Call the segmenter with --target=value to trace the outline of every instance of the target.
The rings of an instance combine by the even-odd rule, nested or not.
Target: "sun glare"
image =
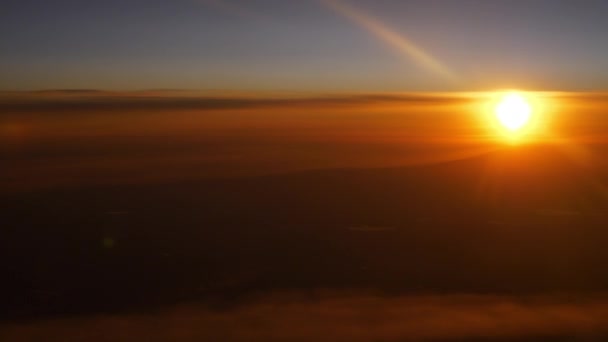
[[[529,123],[532,112],[532,108],[528,101],[521,93],[514,92],[503,95],[499,103],[496,105],[495,110],[496,117],[501,125],[506,129],[513,132],[518,131]]]
[[[518,143],[537,138],[543,124],[541,118],[545,106],[541,98],[538,94],[531,92],[523,92],[514,91],[497,92],[492,95],[492,100],[487,104],[491,106],[484,111],[487,119],[489,119],[491,126],[495,127],[504,141],[505,138],[508,143]]]

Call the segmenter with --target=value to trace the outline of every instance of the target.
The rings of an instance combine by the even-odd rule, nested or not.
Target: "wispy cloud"
[[[7,112],[51,111],[55,110],[80,112],[86,110],[112,111],[117,110],[166,110],[195,109],[236,109],[305,106],[336,105],[357,105],[387,103],[412,104],[446,104],[463,103],[470,100],[465,93],[448,94],[434,93],[388,94],[331,95],[310,97],[277,97],[239,96],[196,96],[188,93],[160,91],[148,92],[109,92],[88,90],[84,91],[60,91],[0,93],[0,111]]]

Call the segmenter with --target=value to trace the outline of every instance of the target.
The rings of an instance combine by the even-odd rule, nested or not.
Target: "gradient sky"
[[[510,88],[565,90],[602,90],[608,88],[607,1],[529,1],[351,0],[340,1],[395,36],[399,36],[445,67],[454,76],[448,78],[384,40],[367,26],[320,0],[287,1],[283,0],[108,0],[101,1],[62,0],[3,0],[0,10],[0,90],[64,89],[86,88],[127,90],[166,88],[212,90],[277,91],[428,91]]]

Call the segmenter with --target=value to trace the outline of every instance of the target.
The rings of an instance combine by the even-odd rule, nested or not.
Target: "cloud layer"
[[[389,297],[369,295],[291,295],[263,297],[248,304],[228,309],[210,309],[200,305],[186,305],[155,313],[58,319],[18,324],[5,324],[0,327],[0,338],[4,341],[173,341],[392,341],[413,340],[510,339],[552,337],[597,337],[608,333],[608,299],[603,297],[576,297],[558,296],[514,297],[465,295]]]

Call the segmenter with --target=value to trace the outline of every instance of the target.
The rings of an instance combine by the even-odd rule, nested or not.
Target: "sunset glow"
[[[522,94],[516,92],[512,92],[502,96],[501,100],[496,106],[495,111],[496,117],[502,126],[506,129],[513,132],[520,130],[529,123],[532,113],[532,108],[528,101]]]
[[[257,342],[470,341],[503,342],[608,341],[608,92],[608,1],[358,0],[90,0],[3,0],[1,9],[0,122],[0,292],[6,294],[0,306],[0,342],[45,341],[142,341],[167,342],[208,341]]]
[[[546,115],[548,98],[540,93],[528,92],[510,90],[506,91],[495,92],[491,95],[491,99],[488,103],[487,101],[483,116],[488,120],[489,127],[497,133],[500,140],[510,143],[517,142],[517,143],[526,142],[539,139],[539,134],[543,132],[546,125]]]

